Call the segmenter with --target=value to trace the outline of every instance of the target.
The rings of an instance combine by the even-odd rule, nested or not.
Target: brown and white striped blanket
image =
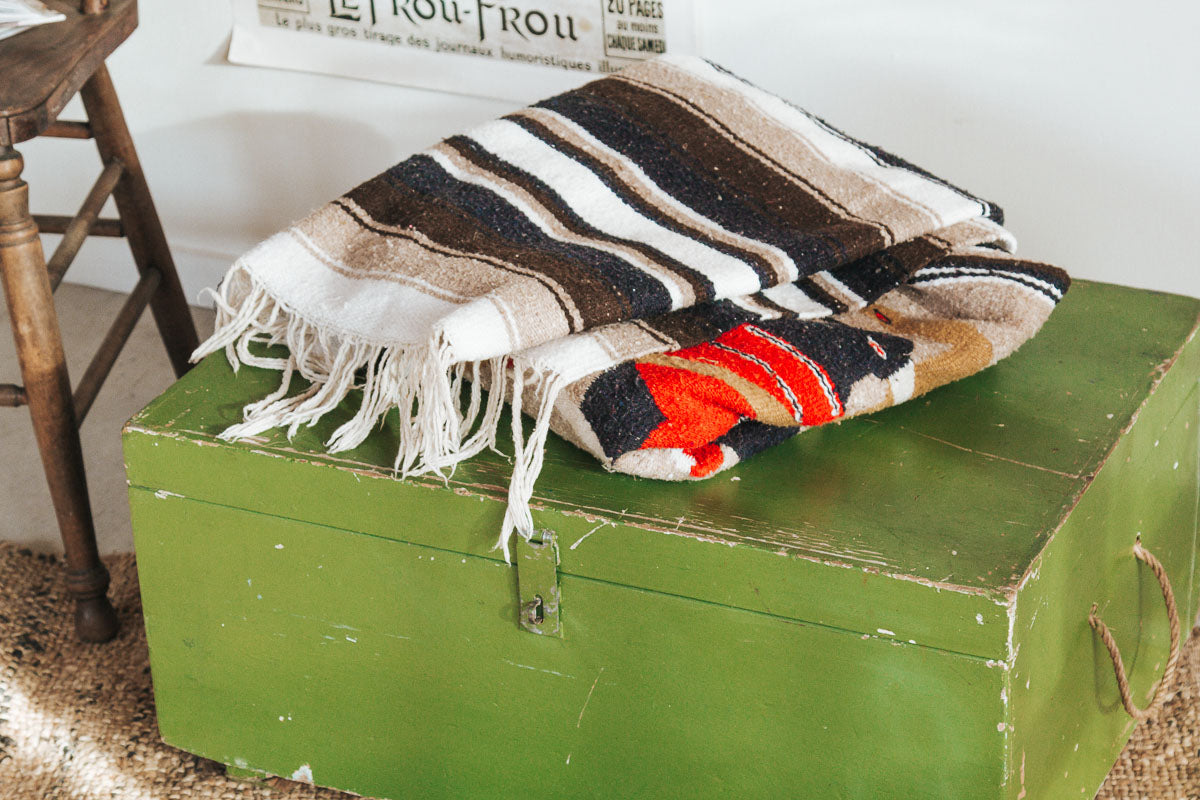
[[[236,263],[219,289],[217,330],[195,357],[225,348],[231,361],[283,371],[281,390],[246,408],[244,421],[225,432],[229,438],[313,423],[355,391],[358,413],[327,442],[333,452],[358,446],[390,409],[399,408],[399,473],[442,472],[494,444],[506,400],[533,418],[531,429],[514,413],[514,469],[501,546],[514,530],[528,538],[533,528],[528,506],[548,430],[552,428],[618,472],[672,480],[704,478],[805,428],[889,406],[995,363],[1036,332],[1069,284],[1060,269],[1016,259],[998,208],[878,149],[852,139],[823,121],[701,59],[666,56],[622,71],[442,142],[357,187],[255,248]],[[265,358],[250,349],[252,340],[287,344],[289,358]],[[294,372],[311,382],[307,392],[285,395]]]

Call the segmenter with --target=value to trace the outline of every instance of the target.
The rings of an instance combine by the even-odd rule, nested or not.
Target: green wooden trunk
[[[508,471],[504,459],[487,454],[459,468],[449,482],[389,478],[394,442],[385,429],[355,452],[329,457],[319,444],[341,420],[332,417],[289,442],[279,434],[233,445],[215,438],[247,402],[275,388],[276,374],[246,368],[235,378],[220,356],[206,360],[127,425],[125,443],[135,535],[160,727],[166,742],[246,771],[298,777],[368,795],[391,798],[759,797],[1052,798],[1093,795],[1134,727],[1119,698],[1108,655],[1086,621],[1093,602],[1115,633],[1140,702],[1146,701],[1167,659],[1169,632],[1157,582],[1131,551],[1137,536],[1167,567],[1185,622],[1195,615],[1200,343],[1193,341],[1200,300],[1079,281],[1039,336],[1002,364],[898,408],[807,433],[707,482],[672,485],[603,472],[589,456],[552,437],[535,496],[535,520],[554,544],[521,547],[513,567],[491,549],[502,518]],[[539,594],[550,612],[557,592],[560,615],[546,614],[537,636],[518,623],[523,602]]]

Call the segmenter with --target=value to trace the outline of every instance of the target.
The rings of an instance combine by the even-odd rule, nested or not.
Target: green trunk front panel
[[[288,777],[305,768],[318,783],[380,797],[687,797],[994,798],[1004,770],[1001,694],[1004,672],[994,662],[622,586],[581,578],[562,578],[564,639],[531,635],[516,627],[516,571],[500,562],[134,489],[133,510],[160,726],[166,742],[225,763]]]

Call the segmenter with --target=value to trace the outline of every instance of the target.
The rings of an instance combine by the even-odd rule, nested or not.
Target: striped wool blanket
[[[702,59],[667,56],[635,66],[446,140],[357,187],[252,250],[235,264],[217,292],[218,328],[195,357],[225,348],[230,361],[281,370],[281,390],[245,408],[244,421],[225,432],[231,438],[311,424],[351,396],[358,410],[327,442],[331,452],[358,446],[391,409],[399,409],[397,470],[401,475],[444,471],[495,443],[504,402],[525,410],[532,423],[513,413],[513,474],[500,543],[534,531],[528,506],[550,428],[595,456],[610,470],[679,481],[709,476],[806,428],[880,409],[980,370],[1012,352],[1041,326],[1069,284],[1057,268],[1018,259],[998,208],[860,140]],[[288,358],[263,357],[251,342],[286,343]],[[310,382],[306,392],[286,394],[294,373]]]

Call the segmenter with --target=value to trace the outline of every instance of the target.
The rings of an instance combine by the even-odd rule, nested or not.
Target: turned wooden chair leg
[[[161,282],[151,302],[151,310],[177,376],[182,376],[190,367],[189,356],[198,347],[198,338],[170,251],[112,82],[105,66],[101,65],[84,85],[80,92],[102,160],[107,164],[116,158],[124,165],[125,171],[112,194],[126,232],[135,262],[140,273],[156,270],[161,274]]]
[[[97,642],[110,640],[117,631],[117,617],[106,595],[110,576],[99,558],[89,501],[74,404],[48,275],[36,226],[29,214],[27,185],[20,178],[24,163],[20,155],[10,148],[0,148],[0,269],[27,400],[65,549],[68,587],[76,602],[75,627],[80,639]]]

